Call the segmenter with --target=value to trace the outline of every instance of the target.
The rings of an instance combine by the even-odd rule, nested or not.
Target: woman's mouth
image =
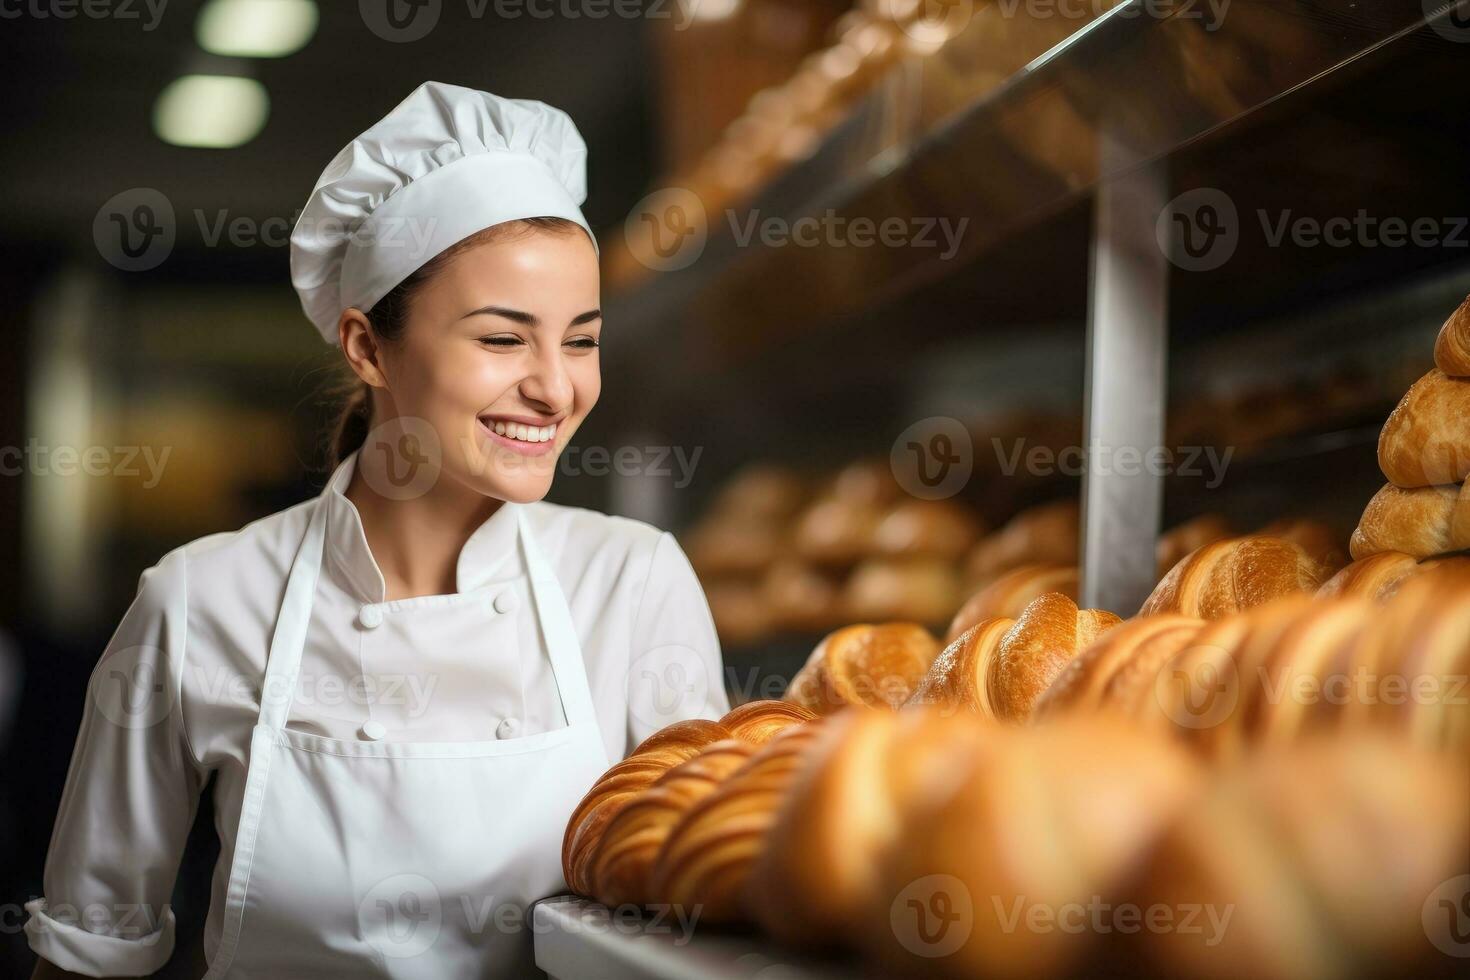
[[[538,425],[481,415],[477,420],[485,434],[494,443],[526,456],[539,456],[550,452],[554,447],[558,424]]]

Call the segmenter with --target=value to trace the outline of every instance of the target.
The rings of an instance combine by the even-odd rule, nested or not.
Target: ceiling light
[[[255,79],[238,76],[203,75],[185,75],[171,82],[160,95],[155,106],[153,120],[156,134],[167,143],[192,147],[229,148],[247,143],[261,131],[268,115],[269,99],[263,86]]]
[[[319,15],[314,0],[209,0],[196,21],[196,39],[204,50],[218,55],[242,57],[281,57],[298,51],[311,39],[317,27]]]

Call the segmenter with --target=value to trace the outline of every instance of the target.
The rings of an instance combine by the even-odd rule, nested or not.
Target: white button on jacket
[[[344,846],[302,852],[320,864],[326,881],[295,882],[294,819],[271,808],[310,813],[315,778],[348,795],[374,755],[421,774],[426,764],[478,764],[479,755],[514,760],[489,746],[513,739],[530,749],[541,734],[569,730],[566,705],[586,715],[594,746],[574,738],[542,743],[563,754],[555,765],[537,767],[529,784],[548,781],[546,824],[562,821],[605,762],[622,758],[646,735],[684,717],[716,719],[728,709],[718,644],[705,597],[673,536],[643,523],[549,503],[504,504],[471,536],[458,558],[456,593],[388,601],[355,508],[344,496],[356,454],[341,463],[319,496],[231,532],[207,536],[171,551],[144,573],[133,602],[94,669],[45,868],[45,897],[26,903],[31,949],[66,970],[91,975],[137,975],[155,972],[173,952],[174,918],[167,904],[201,789],[215,772],[214,802],[223,839],[205,932],[205,953],[215,966],[223,942],[237,964],[227,975],[252,975],[251,937],[280,923],[262,919],[232,888],[269,902],[301,889],[301,906],[286,910],[305,964],[310,962],[314,926],[334,937],[362,926],[361,916],[400,896],[401,876],[382,877],[381,849],[353,835],[407,833],[400,824],[368,830],[351,825],[352,817],[395,812],[364,796],[362,809],[342,808]],[[264,699],[279,717],[274,737],[261,702],[267,663],[289,576],[316,509],[321,508],[319,573],[309,587],[288,693]],[[516,547],[522,521],[571,630],[556,650],[576,650],[578,662],[556,669],[542,635],[547,590],[532,595],[526,553]],[[247,827],[257,856],[254,873],[234,858],[249,774],[253,734],[258,752],[284,753],[264,785],[265,814]],[[347,909],[329,887],[360,877],[392,890]],[[477,829],[494,822],[501,800],[481,800],[471,791],[455,805],[485,811],[469,818]],[[437,948],[474,952],[453,934],[448,893]],[[416,961],[377,949],[373,956],[396,977]],[[387,852],[433,842],[419,838],[388,841]],[[461,814],[442,814],[443,828],[464,822]],[[558,678],[585,701],[558,691]],[[322,907],[319,927],[306,910]]]

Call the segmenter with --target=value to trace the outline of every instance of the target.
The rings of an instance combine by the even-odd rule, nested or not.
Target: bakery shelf
[[[797,957],[754,936],[699,928],[683,931],[672,919],[662,920],[646,915],[638,919],[614,914],[606,907],[571,895],[546,899],[534,906],[532,923],[537,965],[554,980],[748,980],[846,980],[859,975],[856,969]]]

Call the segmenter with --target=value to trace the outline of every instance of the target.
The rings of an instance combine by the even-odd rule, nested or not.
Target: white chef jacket
[[[619,759],[651,732],[683,718],[717,719],[729,709],[718,642],[706,599],[687,559],[672,535],[639,521],[543,502],[503,505],[470,536],[457,559],[455,594],[384,601],[385,586],[354,505],[344,495],[356,462],[355,452],[340,464],[319,496],[230,532],[206,536],[171,551],[141,575],[139,590],[94,670],[44,870],[45,898],[28,902],[27,934],[34,952],[70,970],[97,975],[134,975],[159,969],[173,951],[174,916],[167,905],[203,784],[216,771],[215,805],[221,846],[206,929],[218,938],[266,656],[291,564],[314,505],[327,507],[325,551],[287,727],[332,737],[424,741],[467,741],[518,737],[564,726],[565,718],[531,603],[527,573],[516,543],[516,509],[521,508],[567,599],[581,647],[607,758]],[[489,601],[495,614],[474,605]]]

